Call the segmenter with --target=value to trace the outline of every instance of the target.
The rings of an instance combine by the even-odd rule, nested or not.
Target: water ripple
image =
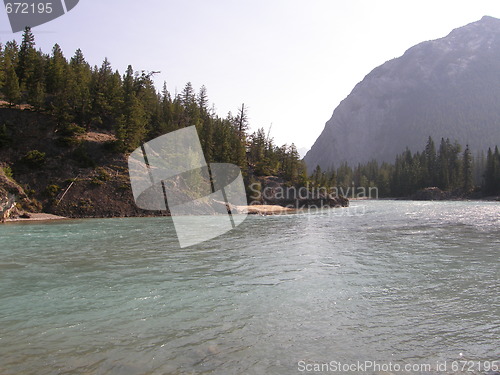
[[[197,246],[179,250],[171,222],[168,218],[146,218],[68,221],[60,223],[0,226],[3,246],[0,250],[0,374],[6,374],[296,374],[299,360],[314,362],[376,360],[382,362],[423,363],[466,358],[470,360],[494,360],[499,358],[498,341],[500,334],[500,293],[498,253],[500,242],[500,205],[487,202],[353,202],[353,206],[364,205],[363,216],[317,214],[268,217],[250,217],[234,231]]]

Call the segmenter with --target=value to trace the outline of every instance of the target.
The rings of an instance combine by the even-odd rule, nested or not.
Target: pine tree
[[[120,117],[123,104],[123,97],[121,77],[117,71],[114,74],[109,60],[105,58],[100,68],[96,67],[92,70],[90,90],[91,96],[91,109],[89,113],[89,129],[91,122],[99,127],[104,127],[109,129],[116,125],[114,121]]]
[[[473,159],[473,177],[474,185],[479,186],[484,186],[484,174],[486,170],[486,158],[485,154],[483,150],[479,151]]]
[[[429,136],[427,144],[424,152],[425,158],[425,184],[428,187],[436,185],[437,181],[437,158],[435,144],[431,136]]]
[[[116,131],[118,139],[122,143],[122,148],[126,151],[130,151],[139,146],[144,139],[146,132],[146,128],[147,122],[146,113],[137,96],[136,89],[136,85],[133,68],[129,65],[123,79],[123,104],[122,115],[117,123],[117,127]]]
[[[105,94],[107,100],[109,111],[106,116],[107,118],[108,127],[112,128],[114,119],[120,116],[123,112],[124,95],[123,88],[122,77],[117,69],[111,76],[107,83]]]
[[[497,189],[496,178],[497,170],[499,166],[497,162],[495,153],[489,147],[487,154],[487,160],[485,176],[485,186],[484,190],[489,194],[494,194]],[[498,151],[498,147],[496,150]]]
[[[383,163],[380,168],[376,182],[376,188],[377,186],[379,196],[386,197],[393,195],[391,191],[391,176],[394,170],[394,166],[388,163]]]
[[[134,82],[136,96],[144,110],[147,125],[146,128],[147,133],[152,134],[156,134],[160,125],[161,110],[157,92],[152,78],[157,72],[148,72],[142,71],[140,75],[136,75]]]
[[[178,99],[183,108],[179,113],[180,127],[183,127],[195,125],[200,131],[201,121],[199,108],[196,102],[196,96],[191,82],[188,82],[185,86],[183,90]]]
[[[3,51],[0,47],[0,89],[3,94],[6,95],[5,92],[7,90],[5,86],[7,82],[8,71],[12,65],[15,71],[17,65],[19,50],[16,41],[9,41],[4,45]],[[13,78],[10,72],[9,85],[12,85]],[[10,91],[14,88],[10,87],[8,91]],[[17,82],[18,86],[19,84],[18,78]],[[15,77],[17,78],[17,73]]]
[[[46,93],[45,88],[46,66],[46,60],[41,53],[35,53],[35,62],[33,72],[27,80],[27,103],[31,104],[37,110],[42,110],[45,106]]]
[[[50,59],[48,68],[47,77],[47,93],[56,96],[61,95],[64,90],[65,70],[65,66],[68,64],[59,45],[55,44],[52,50],[52,55]]]
[[[449,153],[450,153],[449,146],[449,140],[445,141],[443,137],[440,144],[437,162],[438,166],[438,187],[444,190],[448,189],[450,187],[449,168],[450,170],[449,161],[450,158]]]
[[[206,116],[208,113],[208,99],[207,90],[206,88],[203,84],[199,91],[197,98],[197,102],[198,106],[200,109],[202,116]]]
[[[56,119],[59,126],[64,127],[68,126],[70,123],[74,121],[74,115],[71,109],[70,101],[68,100],[70,96],[70,89],[74,84],[74,76],[73,72],[69,69],[67,65],[63,65],[61,80],[58,84],[57,91],[53,94],[50,105],[52,112]]]
[[[16,41],[14,40],[12,41],[6,42],[4,49],[4,64],[5,64],[7,60],[15,67],[17,66],[19,57],[19,48]]]
[[[250,137],[249,161],[249,162],[253,164],[264,159],[265,152],[266,146],[266,136],[265,132],[263,128],[259,128],[258,131],[253,133]]]
[[[286,161],[284,166],[283,171],[284,178],[288,181],[295,184],[298,180],[299,174],[299,166],[300,156],[294,143],[292,143],[286,151]]]
[[[184,107],[187,108],[191,106],[195,101],[195,99],[194,90],[191,82],[187,82],[181,94],[181,101]]]
[[[494,152],[489,147],[487,155],[487,163],[485,175],[485,186],[484,190],[489,194],[500,194],[500,153],[497,145]]]
[[[156,136],[175,130],[175,124],[173,116],[173,105],[171,96],[167,88],[166,82],[164,82],[163,88],[161,93],[160,102],[160,126],[158,130],[158,134]]]
[[[21,44],[19,52],[19,59],[16,72],[18,76],[21,88],[24,89],[26,88],[26,84],[34,73],[36,56],[35,43],[35,39],[30,27],[26,27],[23,34],[23,38]]]
[[[231,163],[231,148],[232,140],[231,127],[231,123],[227,119],[223,119],[217,118],[214,124],[214,137],[217,141],[214,147],[214,151],[213,158],[214,162],[223,163]]]
[[[463,189],[467,192],[468,192],[473,189],[473,184],[472,161],[472,156],[468,145],[467,144],[465,150],[463,154],[463,159],[462,163],[463,169],[462,176],[463,174]]]
[[[39,110],[43,108],[45,101],[45,92],[44,88],[43,83],[39,82],[37,82],[32,88],[30,91],[29,98],[29,103],[37,110]]]
[[[457,189],[462,187],[463,176],[462,173],[463,169],[462,164],[462,158],[460,157],[461,151],[461,145],[455,141],[450,147],[450,172],[449,170],[450,178],[451,188]]]
[[[72,79],[69,83],[68,94],[68,101],[75,121],[79,124],[87,127],[90,122],[90,105],[91,101],[90,94],[91,70],[85,59],[81,50],[77,49],[74,56],[71,58],[69,66],[70,68]]]
[[[4,57],[4,52],[2,47],[2,43],[0,43],[0,93],[4,92],[3,91],[2,88],[3,88],[5,76]]]
[[[494,163],[493,184],[493,190],[496,194],[500,194],[500,154],[498,146],[495,147],[494,158]]]
[[[21,93],[19,85],[19,81],[13,64],[11,62],[9,56],[6,56],[5,63],[6,69],[5,76],[5,80],[3,88],[3,92],[6,99],[10,104],[12,106],[19,103],[21,98]]]
[[[69,69],[68,64],[59,45],[55,44],[52,50],[52,54],[49,61],[47,71],[46,89],[48,96],[49,107],[56,118],[57,122],[60,127],[65,127],[73,120],[73,116],[71,112],[70,103],[68,102],[69,88],[71,86],[74,79],[73,72]]]
[[[245,139],[247,130],[248,130],[249,125],[248,124],[248,117],[247,110],[245,107],[244,102],[241,107],[241,108],[238,109],[238,114],[236,118],[235,119],[235,124],[238,131],[239,137],[242,141]]]
[[[321,186],[321,182],[323,175],[321,168],[319,165],[317,165],[311,177],[314,187],[319,187]]]

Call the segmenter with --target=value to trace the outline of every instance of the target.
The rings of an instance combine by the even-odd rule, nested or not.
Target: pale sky
[[[310,148],[323,129],[335,108],[372,69],[393,58],[401,56],[407,49],[422,41],[444,37],[453,29],[478,20],[485,15],[500,18],[500,0],[453,1],[315,0],[178,0],[80,0],[79,4],[64,16],[33,29],[37,47],[48,53],[57,42],[69,59],[77,48],[81,48],[88,62],[93,65],[100,65],[105,57],[123,74],[129,63],[135,70],[162,71],[155,78],[158,90],[166,80],[170,93],[180,92],[189,80],[197,90],[203,85],[207,86],[209,98],[221,117],[229,111],[236,113],[242,102],[247,106],[252,130],[272,125],[271,133],[278,145],[294,143],[300,148]],[[0,43],[15,39],[20,42],[22,33],[12,34],[5,11],[0,8]]]

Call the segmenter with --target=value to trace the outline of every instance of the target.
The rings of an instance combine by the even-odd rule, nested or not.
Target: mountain
[[[468,144],[473,152],[483,150],[500,143],[500,19],[485,16],[481,20],[454,30],[446,37],[436,40],[423,42],[407,50],[403,56],[389,61],[371,71],[338,106],[319,137],[304,159],[310,172],[319,164],[323,170],[339,165],[343,162],[353,165],[373,160],[393,162],[396,155],[402,152],[406,147],[415,152],[423,149],[430,134],[438,145],[441,137],[457,140],[461,144]]]

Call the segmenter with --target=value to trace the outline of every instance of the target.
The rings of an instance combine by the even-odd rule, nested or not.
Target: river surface
[[[93,219],[43,223],[13,223],[0,226],[0,374],[134,374],[263,374],[340,373],[399,373],[404,365],[406,373],[486,373],[500,361],[500,204],[496,202],[448,202],[354,201],[350,207],[305,215],[251,216],[232,232],[198,245],[180,250],[170,218]]]

